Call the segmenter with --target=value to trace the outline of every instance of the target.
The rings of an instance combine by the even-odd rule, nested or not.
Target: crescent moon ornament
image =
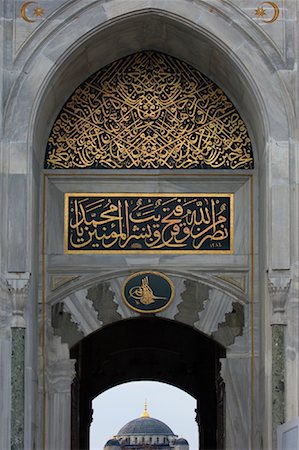
[[[267,20],[264,19],[263,22],[266,23],[271,23],[275,22],[278,18],[280,13],[280,10],[277,4],[273,2],[269,1],[266,1],[261,4],[263,5],[268,5],[272,7],[274,11],[274,13],[271,19]]]
[[[265,1],[261,4],[262,5],[255,10],[255,15],[260,17],[264,17],[266,15],[266,11],[264,7],[265,6],[267,5],[272,7],[274,11],[273,17],[268,20],[264,19],[263,18],[263,22],[266,23],[271,23],[275,22],[278,18],[280,13],[280,10],[277,4],[271,1]]]
[[[26,1],[28,2],[24,2],[20,8],[20,15],[23,19],[24,20],[29,23],[33,23],[37,21],[33,19],[29,17],[28,18],[27,9],[28,7],[32,5],[37,5],[34,10],[34,16],[39,18],[43,16],[44,12],[44,9],[39,6],[38,6],[36,1]]]

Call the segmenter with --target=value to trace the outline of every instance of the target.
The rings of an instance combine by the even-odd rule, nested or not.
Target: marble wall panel
[[[10,243],[8,250],[8,262],[7,267],[9,272],[25,272],[27,264],[27,218],[28,211],[27,206],[27,179],[25,175],[16,175],[13,174],[9,176],[8,198],[9,200],[8,223],[8,239]]]
[[[226,397],[226,449],[247,449],[252,448],[251,445],[251,361],[250,357],[237,358],[229,357],[222,361],[222,369],[221,373],[225,383]]]
[[[116,178],[104,173],[104,178],[91,176],[86,178],[75,178],[70,181],[65,177],[50,178],[47,190],[47,197],[46,238],[48,259],[47,264],[48,268],[52,273],[63,274],[64,270],[68,272],[77,266],[76,271],[81,270],[85,271],[103,268],[112,267],[116,270],[127,267],[135,268],[160,266],[177,268],[190,267],[206,270],[225,265],[226,269],[239,267],[248,268],[250,248],[249,228],[250,206],[249,186],[246,177],[238,177],[215,176],[210,179],[203,177],[191,175],[187,178],[171,177],[163,179],[155,176],[151,179],[122,175]],[[149,255],[145,254],[129,255],[118,254],[114,255],[103,255],[99,254],[85,255],[65,255],[63,241],[64,207],[64,192],[178,192],[235,192],[235,200],[234,239],[235,245],[234,254],[230,255],[171,255]]]
[[[261,3],[244,0],[234,0],[226,3],[214,2],[208,5],[203,3],[193,7],[189,4],[190,14],[193,18],[203,16],[205,20],[213,21],[213,16],[217,16],[217,12],[220,8],[223,15],[239,22],[244,21],[243,26],[250,24],[251,26],[256,25],[256,34],[261,30],[275,49],[277,48],[281,55],[286,58],[290,46],[287,37],[291,27],[290,20],[292,16],[290,14],[291,7],[285,8],[283,0],[277,0],[276,4],[279,9],[279,19],[272,24],[264,23],[271,18],[274,12],[273,6],[265,5],[265,17],[258,17],[256,14],[256,9]],[[41,0],[38,5],[44,7],[44,13],[42,17],[34,17],[34,7],[30,6],[26,12],[35,21],[30,23],[25,21],[21,16],[20,9],[22,2],[14,0],[7,12],[7,18],[13,19],[13,55],[16,56],[24,46],[29,45],[29,38],[42,31],[45,26],[45,20],[52,25],[52,30],[54,25],[58,26],[63,19],[65,14],[66,9],[69,16],[80,7],[83,9],[91,9],[93,1],[79,2],[82,4],[75,5],[71,7],[65,2]],[[164,9],[170,11],[175,14],[186,15],[186,3],[172,0],[162,4],[156,1],[130,2],[126,7],[122,7],[121,3],[113,1],[107,2],[97,2],[96,10],[98,13],[102,7],[108,18],[140,8],[150,7],[155,9],[158,5],[162,12]]]
[[[280,186],[274,185],[272,188],[272,242],[271,250],[272,254],[272,270],[286,270],[290,268],[290,191],[289,186]]]

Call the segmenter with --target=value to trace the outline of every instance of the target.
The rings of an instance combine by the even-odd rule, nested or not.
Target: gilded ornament
[[[266,10],[262,7],[258,7],[257,9],[256,7],[255,14],[257,16],[262,17],[266,15]]]
[[[35,1],[27,1],[22,4],[20,8],[20,15],[22,18],[24,20],[29,23],[33,23],[37,20],[33,20],[35,19],[29,17],[28,14],[27,10],[30,6],[35,5],[37,5],[34,9],[33,12],[34,17],[41,18],[44,14],[44,9],[36,4],[38,3]]]
[[[80,86],[69,99],[56,119],[49,138],[45,161],[45,169],[71,169],[84,168],[107,169],[190,169],[194,168],[211,169],[253,169],[253,157],[251,143],[245,124],[232,103],[220,88],[204,75],[186,63],[164,54],[151,51],[144,51],[116,61],[95,73]]]
[[[273,14],[271,18],[267,20],[265,19],[262,21],[265,23],[271,23],[275,22],[278,18],[280,13],[280,10],[277,4],[271,1],[264,1],[260,7],[256,8],[255,13],[255,15],[259,17],[263,17],[267,15],[266,10],[264,7],[264,5],[272,7],[273,11]]]
[[[44,9],[40,7],[36,7],[34,10],[34,16],[37,17],[42,17],[44,14]]]
[[[175,292],[173,282],[165,274],[154,271],[141,271],[143,272],[138,272],[131,275],[125,280],[122,286],[122,296],[125,303],[128,307],[140,313],[154,313],[159,312],[167,308],[171,303],[174,297]],[[149,417],[146,407],[142,416],[143,417]]]

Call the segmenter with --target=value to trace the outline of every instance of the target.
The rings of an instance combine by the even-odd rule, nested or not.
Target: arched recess
[[[51,215],[51,224],[46,226],[50,233],[47,240],[47,253],[48,255],[47,262],[49,273],[56,273],[66,271],[69,273],[69,263],[73,267],[72,271],[80,274],[94,271],[107,270],[107,262],[111,267],[112,269],[119,270],[118,265],[127,264],[128,262],[123,260],[123,256],[120,256],[118,262],[116,259],[112,260],[102,255],[96,258],[91,256],[84,260],[79,257],[74,258],[71,260],[69,255],[63,253],[62,237],[63,235],[59,230],[61,231],[62,217],[62,208],[58,212],[57,208],[62,204],[63,193],[68,192],[72,192],[72,186],[76,185],[75,189],[81,189],[80,186],[84,185],[84,191],[90,192],[90,189],[100,192],[107,188],[108,182],[114,188],[116,173],[116,171],[109,171],[108,176],[98,173],[99,176],[96,181],[90,173],[84,172],[84,178],[82,183],[82,174],[75,174],[65,173],[60,174],[55,180],[55,173],[45,172],[45,176],[47,177],[48,187],[45,195],[47,199],[49,211]],[[188,185],[187,183],[180,185],[180,181],[176,180],[177,186],[174,188],[180,190],[186,189],[190,192],[204,192],[208,185],[208,190],[214,192],[236,192],[236,197],[238,197],[238,203],[237,210],[242,203],[242,199],[244,196],[248,200],[248,173],[246,172],[234,181],[230,173],[226,173],[226,179],[225,177],[220,181],[216,174],[209,179],[206,178],[199,181],[200,177],[196,178],[196,175],[200,175],[199,169],[195,169],[197,171],[192,180],[193,185]],[[249,241],[248,239],[249,233],[248,211],[244,211],[238,215],[243,218],[238,220],[238,223],[236,229],[236,236],[238,236],[238,246],[237,244],[235,254],[237,257],[234,263],[234,256],[230,255],[231,264],[233,268],[232,270],[238,268],[244,254],[249,254],[250,250],[248,245]],[[122,180],[118,184],[118,188],[119,192],[130,192],[131,190],[135,191],[140,188],[142,192],[144,188],[144,183],[142,179],[142,174],[136,176],[141,178],[136,182],[134,186],[130,183],[133,178],[130,173],[125,173]],[[176,173],[172,173],[167,181],[167,176],[159,174],[160,178],[156,177],[156,174],[146,173],[146,177],[153,176],[152,185],[150,191],[157,191],[163,184],[163,190],[166,192],[172,192],[171,189],[172,181],[170,181],[171,175],[176,176]],[[215,448],[216,444],[221,447],[221,439],[216,443],[216,422],[217,411],[214,406],[213,414],[209,415],[211,420],[213,417],[212,425],[207,425],[205,426],[214,429],[207,433],[205,439],[206,439],[205,448]],[[213,379],[213,387],[205,388],[201,393],[201,397],[211,395],[215,395],[216,372],[211,372],[209,377],[210,383]],[[89,386],[93,384],[84,381],[83,386],[79,385],[79,394],[81,399],[81,403],[84,402],[84,397],[89,405],[90,402],[89,395],[84,386],[84,383]],[[151,266],[156,264],[154,259],[143,254],[142,265]],[[216,270],[221,271],[227,263],[228,259],[225,259],[222,254],[217,261],[218,266]],[[127,24],[136,33],[138,19],[133,18],[131,23]],[[196,261],[193,259],[188,262],[189,269],[197,264],[199,265],[204,263],[199,259]],[[71,314],[72,307],[77,300],[73,296],[67,305],[68,311]],[[77,444],[81,448],[87,448],[88,444],[86,436]],[[219,310],[223,316],[223,321],[225,321],[225,315],[230,313],[235,314],[232,307],[229,311],[221,310],[219,307]],[[89,413],[90,412],[86,406],[86,410],[81,414],[85,421],[88,421]],[[212,351],[210,347],[214,345],[216,348],[218,344],[209,344],[209,339],[203,341],[211,351],[211,354],[214,355],[214,350]],[[88,355],[88,362],[91,358],[88,354],[88,348],[82,346],[82,356],[84,359],[84,355]],[[111,301],[110,305],[105,305],[104,310],[108,313],[113,305]],[[55,264],[55,258],[60,258],[61,267],[59,268]],[[234,340],[236,333],[232,331],[228,339]],[[246,402],[246,421],[249,416],[249,408]],[[191,325],[198,319],[197,310],[195,310],[194,313],[195,317]],[[244,380],[248,381],[248,373],[246,372],[247,368],[245,368],[245,372]],[[244,352],[250,350],[243,345],[241,351]],[[132,268],[140,267],[140,265],[135,261]],[[218,322],[215,318],[215,323],[213,323],[217,332]],[[208,420],[208,414],[205,413],[202,420]],[[187,309],[192,307],[190,301],[188,307],[186,299],[185,304]],[[163,271],[163,261],[162,258],[159,266]],[[213,356],[213,366],[216,366],[217,361]],[[248,441],[250,432],[249,432],[243,440]],[[238,329],[241,327],[237,326],[237,335],[243,333]],[[177,257],[177,261],[174,261],[175,265],[181,265]],[[208,399],[205,403],[205,407],[207,408],[210,402]],[[215,262],[210,263],[214,271],[215,269]],[[85,332],[88,332],[88,326],[83,325]],[[247,365],[250,358],[247,355],[245,360]],[[248,303],[248,291],[244,296]],[[208,299],[201,299],[199,295],[198,300],[203,302]],[[78,428],[75,424],[72,431],[74,431]],[[111,29],[108,32],[113,33],[113,24]],[[242,320],[241,331],[243,328],[244,324]],[[209,314],[213,315],[213,311],[211,309]],[[60,312],[58,312],[55,317],[59,317]],[[243,232],[248,238],[244,239]],[[249,319],[249,315],[247,315],[247,324]],[[247,272],[251,269],[247,266]],[[105,298],[105,294],[101,297],[97,298]],[[92,301],[96,302],[95,298],[93,297]],[[84,261],[86,261],[89,266],[88,267]],[[220,297],[217,297],[217,301],[219,301]],[[80,360],[80,356],[78,356],[77,360]],[[53,326],[55,330],[55,324],[53,323]],[[92,326],[96,326],[95,322]],[[156,353],[158,356],[158,348]],[[170,360],[168,364],[172,364]],[[219,415],[223,418],[223,414]],[[60,76],[64,77],[61,73]],[[240,361],[238,358],[238,364]],[[157,363],[159,364],[160,359]],[[63,178],[65,174],[65,179]],[[85,436],[87,432],[85,431]]]
[[[254,163],[251,143],[246,126],[235,107],[220,88],[207,77],[183,61],[160,52],[149,50],[138,52],[117,60],[96,72],[79,86],[64,105],[54,123],[49,137],[45,159],[45,169],[213,169],[249,170],[254,168]]]
[[[91,405],[93,398],[110,388],[124,382],[142,380],[162,381],[182,389],[194,397],[197,401],[196,421],[199,425],[201,448],[206,449],[224,448],[224,384],[220,374],[220,358],[225,358],[225,349],[214,341],[188,326],[152,316],[126,320],[106,327],[88,336],[71,349],[71,357],[76,359],[76,377],[72,387],[72,449],[89,450],[89,429],[92,416]]]
[[[73,90],[92,73],[110,62],[141,49],[155,49],[177,57],[189,62],[220,85],[233,101],[243,116],[254,138],[258,151],[263,152],[263,145],[270,134],[282,140],[286,137],[289,126],[285,112],[288,107],[288,96],[281,95],[270,99],[266,94],[270,85],[276,93],[284,92],[283,83],[270,67],[278,60],[276,53],[257,26],[232,5],[223,5],[222,1],[217,1],[217,7],[210,12],[210,7],[205,1],[174,3],[171,8],[159,5],[157,1],[143,2],[136,9],[121,3],[118,7],[111,8],[114,1],[106,2],[107,13],[96,14],[98,6],[91,3],[80,10],[80,20],[85,27],[78,27],[78,4],[67,5],[64,12],[66,20],[51,30],[51,35],[47,35],[47,28],[40,29],[36,40],[31,39],[23,51],[22,58],[28,57],[26,66],[13,87],[7,106],[5,121],[7,138],[12,131],[9,126],[11,118],[21,113],[18,104],[21,99],[29,113],[23,121],[23,129],[13,131],[13,136],[20,142],[26,142],[30,151],[35,151],[38,166],[42,168],[45,146],[50,129],[58,112]],[[259,45],[261,41],[261,53],[266,45],[269,56],[256,54],[255,50]],[[35,60],[40,60],[39,72],[36,72]],[[235,26],[231,27],[231,15],[235,16]],[[52,49],[55,41],[60,41],[60,45]],[[212,22],[206,19],[211,13],[213,18]],[[22,62],[21,54],[17,64],[21,66]],[[276,127],[276,123],[281,123],[283,127]],[[59,16],[59,10],[54,16]]]

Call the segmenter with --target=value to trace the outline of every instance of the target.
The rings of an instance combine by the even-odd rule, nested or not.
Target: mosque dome
[[[106,443],[104,447],[104,450],[121,450],[121,445],[117,438],[110,438]]]
[[[147,404],[145,403],[143,415],[140,417],[133,420],[124,425],[115,436],[106,443],[104,450],[124,450],[128,449],[133,450],[139,450],[146,447],[158,450],[189,450],[188,442],[182,438],[178,439],[178,436],[174,434],[170,427],[160,420],[150,417],[147,410]]]
[[[166,435],[173,436],[174,434],[170,428],[166,424],[161,421],[154,418],[148,417],[140,417],[129,422],[121,428],[121,429],[117,434],[118,436],[135,435]]]
[[[187,440],[182,437],[177,439],[176,439],[174,443],[174,450],[189,450],[189,444]]]
[[[115,446],[120,447],[120,444],[118,440],[113,438],[114,439],[110,439],[106,442],[105,447]]]
[[[189,444],[187,440],[181,437],[182,438],[178,438],[175,442],[175,445],[186,446],[190,445]]]
[[[173,431],[163,422],[157,419],[150,417],[147,410],[147,404],[145,403],[144,407],[144,411],[142,416],[129,422],[121,428],[117,434],[117,436],[140,436],[144,435],[148,436],[153,435],[157,436],[161,435],[166,436],[174,436]]]

